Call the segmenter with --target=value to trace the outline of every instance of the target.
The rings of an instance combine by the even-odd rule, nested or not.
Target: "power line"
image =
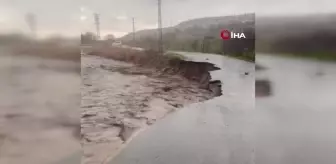
[[[133,30],[133,41],[135,41],[135,20],[133,16],[132,20]]]
[[[99,14],[95,13],[94,14],[94,18],[96,27],[97,39],[100,39],[100,25]]]

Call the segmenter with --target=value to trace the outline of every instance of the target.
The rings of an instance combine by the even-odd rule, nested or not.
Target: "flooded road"
[[[163,119],[133,140],[117,157],[108,164],[176,164],[180,163],[189,164],[198,164],[249,163],[253,163],[255,158],[253,136],[253,128],[254,94],[254,64],[238,60],[217,55],[187,53],[183,52],[182,55],[186,56],[189,60],[201,62],[210,62],[222,69],[211,72],[211,76],[212,80],[222,80],[222,91],[223,95],[204,102],[192,104],[185,107],[181,110]],[[245,72],[250,72],[246,76]]]
[[[257,79],[268,79],[272,81],[272,87],[275,93],[271,98],[265,99],[259,99],[260,102],[267,101],[279,101],[286,102],[286,105],[297,110],[296,106],[302,106],[309,103],[309,104],[306,110],[316,110],[320,111],[325,110],[332,110],[336,105],[335,101],[336,93],[336,64],[329,62],[322,62],[299,59],[291,59],[271,56],[263,55],[259,55],[257,58],[257,63],[264,66],[266,69],[257,73]]]
[[[256,79],[265,79],[270,80],[273,94],[268,97],[261,97],[256,99],[255,125],[256,143],[256,163],[261,164],[314,164],[319,163],[328,164],[332,164],[336,162],[336,132],[335,128],[336,120],[336,64],[323,62],[312,61],[301,59],[293,59],[263,55],[258,55],[255,62],[267,68],[264,70],[256,73],[257,75]]]
[[[154,164],[158,163],[163,164],[179,163],[194,164],[210,163],[215,164],[229,163],[260,164],[314,164],[318,163],[329,164],[335,163],[336,141],[335,119],[336,113],[336,88],[335,64],[282,58],[262,55],[257,57],[257,63],[268,69],[256,72],[255,79],[266,79],[271,81],[272,97],[250,97],[254,89],[247,89],[253,82],[240,73],[247,71],[248,66],[244,66],[232,60],[216,60],[217,64],[222,64],[222,84],[223,96],[205,102],[190,105],[162,120],[133,140],[126,149],[119,154],[110,164]],[[205,57],[209,60],[217,58],[210,56]],[[195,57],[202,62],[202,57]]]
[[[81,125],[83,138],[82,142],[84,151],[84,155],[82,163],[89,164],[98,164],[105,163],[117,153],[132,139],[134,135],[162,118],[187,104],[195,103],[213,98],[212,92],[200,88],[199,84],[176,75],[166,75],[156,71],[156,70],[137,67],[131,64],[116,61],[96,56],[82,55],[82,101],[81,106],[82,110],[81,119]]]
[[[0,164],[19,164],[26,163],[43,164],[55,162],[81,149],[79,142],[79,128],[80,124],[79,119],[80,87],[79,63],[75,63],[66,61],[51,60],[25,56],[17,57],[9,55],[1,51],[0,58],[0,109]],[[77,158],[78,163],[81,158]]]
[[[83,135],[84,163],[89,164],[109,161],[117,153],[122,150],[110,164],[136,163],[141,164],[167,164],[178,163],[195,164],[208,163],[217,164],[228,163],[261,164],[334,164],[336,160],[336,131],[334,127],[336,123],[336,64],[283,58],[264,55],[257,56],[257,63],[265,67],[265,70],[254,73],[254,64],[215,55],[196,56],[187,52],[186,56],[195,61],[214,63],[222,69],[211,72],[212,79],[222,81],[222,96],[214,98],[209,91],[201,90],[198,86],[180,77],[163,76],[151,70],[137,68],[129,64],[87,56],[82,57],[82,88],[79,88],[81,81],[75,63],[27,57],[0,56],[0,75],[5,78],[0,78],[0,164],[34,163],[38,164],[51,163],[81,150],[77,138],[80,115]],[[271,82],[272,94],[268,97],[254,97],[254,79],[266,79]],[[148,125],[152,126],[132,140],[135,132],[145,129]],[[80,101],[79,89],[82,89],[81,115],[78,108]],[[165,117],[165,115],[183,106],[183,108]],[[121,149],[127,142],[131,142],[125,149]]]

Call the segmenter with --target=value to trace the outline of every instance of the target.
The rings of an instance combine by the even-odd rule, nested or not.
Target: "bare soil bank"
[[[219,96],[222,94],[220,89],[221,81],[211,81],[210,72],[219,69],[213,63],[200,62],[186,61],[176,56],[164,55],[160,55],[155,51],[149,50],[145,51],[141,51],[130,49],[115,47],[109,47],[107,48],[95,48],[88,54],[93,55],[100,56],[111,59],[121,61],[132,63],[139,67],[146,68],[152,68],[163,74],[168,75],[180,75],[189,80],[194,81],[200,84],[201,88],[210,90],[210,91],[214,92],[215,96]]]
[[[82,79],[83,83],[82,90],[82,115],[81,119],[82,137],[82,143],[84,151],[84,155],[82,163],[89,164],[100,164],[105,162],[114,156],[129,140],[138,131],[154,123],[168,114],[188,104],[204,101],[212,98],[221,93],[212,86],[218,85],[218,82],[209,82],[210,76],[208,71],[215,68],[212,64],[179,61],[175,62],[176,66],[158,64],[153,61],[158,60],[165,64],[168,62],[154,57],[154,59],[147,58],[147,63],[143,58],[135,57],[131,59],[121,61],[130,61],[137,64],[135,65],[90,55],[82,55]],[[118,55],[109,58],[126,59],[126,57],[122,57]],[[100,57],[108,55],[99,53]]]

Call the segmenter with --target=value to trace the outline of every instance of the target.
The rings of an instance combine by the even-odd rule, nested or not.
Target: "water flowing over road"
[[[159,120],[168,114],[187,104],[208,100],[213,97],[210,91],[199,88],[199,84],[188,80],[178,75],[169,75],[161,74],[157,70],[139,67],[126,63],[91,55],[82,55],[82,78],[83,82],[82,89],[82,117],[81,122],[83,141],[84,157],[82,163],[91,164],[104,163],[104,161],[111,158],[131,139],[134,134]]]
[[[257,55],[256,62],[266,68],[266,69],[257,73],[256,79],[268,79],[271,83],[272,90],[273,94],[269,97],[261,97],[256,99],[255,124],[255,130],[256,138],[255,142],[256,148],[256,159],[255,163],[262,164],[314,164],[318,163],[329,164],[334,164],[336,161],[336,131],[335,127],[336,121],[336,63],[332,63],[312,61],[301,59],[291,59],[287,58],[263,55]]]
[[[334,63],[328,63],[291,59],[261,55],[257,55],[257,63],[265,67],[264,71],[257,71],[254,78],[253,69],[249,70],[248,64],[238,64],[243,62],[225,58],[221,59],[212,55],[204,55],[207,57],[194,57],[190,60],[203,60],[214,61],[222,65],[221,77],[214,75],[214,77],[222,79],[223,96],[201,103],[193,104],[173,114],[156,124],[131,142],[128,147],[117,156],[110,164],[170,164],[174,163],[195,164],[221,164],[225,163],[254,164],[314,164],[318,163],[329,164],[335,163],[336,139],[335,121],[336,111],[336,85],[336,68]],[[251,96],[255,79],[266,79],[271,82],[272,94],[268,97],[256,97]],[[242,72],[251,72],[248,76],[242,76]]]
[[[203,62],[210,62],[215,64],[222,70],[211,72],[212,80],[222,80],[222,91],[223,95],[207,101],[190,105],[160,121],[156,124],[133,140],[128,147],[112,160],[109,164],[171,164],[175,163],[194,164],[200,164],[209,163],[213,164],[234,163],[248,163],[254,160],[253,130],[251,113],[254,111],[254,64],[238,60],[217,55],[188,53],[181,53],[189,60]]]

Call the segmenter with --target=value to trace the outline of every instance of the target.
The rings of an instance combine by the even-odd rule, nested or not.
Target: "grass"
[[[273,53],[265,52],[266,54],[282,56],[290,57],[295,58],[302,58],[315,60],[322,61],[329,61],[336,62],[336,52],[317,52],[299,53]]]
[[[227,56],[242,60],[250,62],[253,62],[254,64],[255,60],[255,53],[253,52],[247,52],[245,53],[239,54],[227,55]]]
[[[171,57],[172,58],[174,58],[182,60],[186,59],[187,58],[182,55],[177,53],[171,52],[166,52],[165,55],[167,55]]]
[[[115,60],[132,63],[141,66],[146,67],[150,67],[158,69],[164,69],[170,67],[173,63],[181,60],[181,56],[177,55],[159,55],[157,51],[152,50],[140,51],[126,48],[116,47],[95,47],[89,55],[94,55],[112,59]]]
[[[199,82],[200,83],[205,83],[201,79],[205,76],[210,76],[209,70],[215,69],[214,65],[210,63],[201,63],[189,61],[184,61],[183,56],[175,53],[168,53],[165,55],[159,55],[159,53],[153,50],[141,51],[131,49],[116,47],[104,47],[106,48],[99,47],[95,47],[89,55],[94,55],[112,59],[114,60],[132,63],[136,65],[141,67],[150,68],[154,69],[161,74],[174,75],[180,75],[190,80]]]
[[[251,62],[255,62],[255,52],[248,52],[233,54],[223,54],[223,52],[221,51],[216,52],[214,51],[208,51],[210,52],[205,52],[203,53],[208,53],[222,55],[235,58],[237,59],[246,61]],[[190,50],[185,52],[197,52],[201,54],[202,54],[202,52]],[[174,55],[181,56],[181,55],[174,53],[171,54]]]
[[[322,61],[331,61],[336,62],[336,52],[334,53],[318,52],[313,52],[309,53],[304,53],[288,54],[284,54],[282,55],[293,57],[297,57],[311,59]]]
[[[212,53],[215,54],[221,55],[225,56],[230,57],[237,59],[255,63],[255,52],[251,53],[247,52],[249,53],[239,54],[225,54],[225,55],[221,53]],[[165,53],[175,57],[180,58],[181,60],[185,59],[185,57],[177,53],[167,52],[169,53]],[[197,53],[194,55],[198,54],[200,55],[203,53]],[[186,51],[189,52],[194,52],[192,51]]]

